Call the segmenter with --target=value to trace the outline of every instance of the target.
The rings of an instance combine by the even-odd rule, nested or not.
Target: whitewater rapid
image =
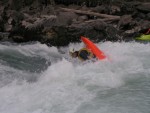
[[[70,58],[68,53],[70,48],[74,48],[77,50],[83,47],[83,43],[79,43],[71,44],[68,46],[57,49],[56,47],[49,47],[43,44],[37,43],[16,44],[8,43],[1,43],[0,46],[0,113],[150,113],[150,63],[150,43],[146,44],[134,42],[108,42],[98,43],[97,45],[101,50],[105,52],[109,59],[104,61],[90,62],[83,63],[75,59]]]

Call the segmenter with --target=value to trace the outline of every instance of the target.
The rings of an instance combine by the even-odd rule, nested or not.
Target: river
[[[150,43],[145,44],[141,43],[133,42],[101,42],[96,45],[108,56],[108,60],[103,61],[89,62],[84,63],[70,57],[68,53],[70,48],[74,48],[77,50],[83,47],[83,43],[73,43],[66,47],[62,47],[58,49],[55,47],[49,47],[44,44],[41,44],[37,42],[33,43],[16,44],[5,42],[0,43],[0,113],[150,113]]]

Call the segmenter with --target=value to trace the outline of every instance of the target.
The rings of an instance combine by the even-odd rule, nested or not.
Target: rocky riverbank
[[[75,3],[61,2],[58,0],[55,1],[55,3],[50,0],[49,3],[47,0],[43,3],[39,1],[35,0],[30,0],[25,2],[24,0],[2,0],[0,3],[0,41],[13,41],[18,43],[32,41],[39,41],[48,45],[53,46],[64,46],[72,42],[76,42],[80,41],[80,36],[86,36],[92,39],[96,42],[108,40],[113,41],[122,41],[120,40],[128,41],[133,40],[134,37],[142,33],[145,33],[150,27],[150,2],[115,2],[110,4],[106,3],[95,3],[93,0],[93,4],[86,4],[86,2]]]

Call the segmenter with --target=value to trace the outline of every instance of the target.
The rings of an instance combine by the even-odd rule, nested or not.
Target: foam
[[[55,61],[44,71],[40,73],[34,73],[23,71],[1,64],[0,67],[1,72],[3,75],[7,75],[6,71],[14,72],[9,74],[16,78],[9,83],[0,88],[0,112],[3,113],[67,113],[104,113],[119,113],[120,109],[124,113],[128,111],[133,112],[136,108],[135,112],[140,113],[139,111],[140,109],[135,106],[132,106],[133,109],[129,109],[130,106],[122,107],[125,105],[116,103],[123,101],[130,105],[130,99],[125,100],[121,97],[128,97],[132,98],[136,100],[137,104],[140,105],[140,102],[136,98],[143,95],[133,97],[130,94],[130,87],[132,88],[129,83],[133,80],[134,81],[144,79],[150,77],[150,72],[149,67],[150,63],[149,56],[150,47],[148,43],[147,45],[133,42],[131,43],[124,43],[126,42],[118,43],[106,42],[97,44],[111,59],[111,61],[107,60],[108,61],[89,62],[82,64],[81,62],[77,62],[71,59],[68,53],[69,52],[69,48],[73,47],[79,49],[84,45],[81,43],[71,44],[67,47],[60,49],[66,53],[64,58]],[[21,45],[19,49],[13,49],[18,52],[23,50],[25,55],[35,55],[43,57],[48,60],[53,58],[51,57],[63,57],[63,55],[58,52],[57,48],[53,47],[51,48],[38,43],[34,45]],[[33,82],[28,82],[26,78],[22,78],[17,76],[33,76],[31,75],[37,76],[37,80]],[[9,49],[9,47],[5,47],[4,50]],[[146,99],[142,101],[146,103]],[[144,108],[148,108],[147,104]],[[117,105],[118,109],[115,109]],[[148,109],[144,110],[148,112]],[[6,77],[5,80],[9,78]],[[131,91],[134,92],[134,89]]]

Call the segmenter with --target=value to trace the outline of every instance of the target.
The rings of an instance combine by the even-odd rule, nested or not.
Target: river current
[[[68,53],[70,48],[74,48],[77,50],[83,47],[83,43],[73,43],[66,47],[62,47],[58,49],[55,47],[49,47],[44,44],[36,43],[15,44],[6,42],[4,43],[0,43],[0,113],[150,113],[150,43],[145,44],[141,43],[133,42],[103,42],[95,44],[104,51],[108,59],[103,61],[89,62],[81,62],[76,59],[71,59]]]

